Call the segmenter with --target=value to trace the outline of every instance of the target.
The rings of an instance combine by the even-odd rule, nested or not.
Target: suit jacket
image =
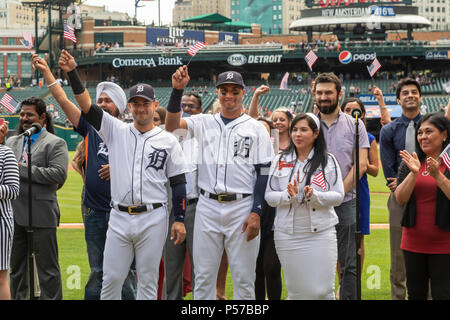
[[[59,225],[60,215],[56,192],[64,183],[67,177],[68,163],[68,150],[66,142],[62,139],[44,129],[38,138],[31,147],[32,177],[32,217],[33,227],[39,227],[43,228],[56,227]],[[29,195],[28,186],[28,166],[22,163],[19,170],[20,180],[20,193],[18,198],[12,202],[15,220],[17,224],[24,227],[28,227],[28,201]],[[6,143],[13,151],[17,160],[20,161],[23,153],[24,145],[24,135],[17,135],[9,138]]]

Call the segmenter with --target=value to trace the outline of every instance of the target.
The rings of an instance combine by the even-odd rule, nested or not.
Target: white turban
[[[98,101],[99,98],[102,93],[104,93],[108,95],[114,103],[118,109],[120,113],[123,113],[126,107],[127,103],[126,95],[122,88],[118,85],[112,82],[102,82],[97,85],[96,92],[96,100]]]

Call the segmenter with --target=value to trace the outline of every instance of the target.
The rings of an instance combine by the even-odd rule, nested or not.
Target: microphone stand
[[[355,115],[355,156],[356,194],[356,228],[355,232],[356,248],[356,264],[357,286],[357,300],[361,300],[361,242],[360,219],[360,181],[359,177],[360,173],[359,166],[359,115],[357,112]]]
[[[28,255],[29,286],[30,300],[38,300],[40,296],[40,292],[38,280],[37,276],[35,277],[36,270],[34,247],[33,234],[34,234],[32,222],[32,181],[31,158],[31,136],[29,136],[27,140],[27,148],[28,170],[28,215],[29,221],[27,233]]]

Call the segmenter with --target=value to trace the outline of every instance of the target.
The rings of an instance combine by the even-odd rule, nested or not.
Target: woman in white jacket
[[[269,179],[266,189],[265,198],[269,205],[278,208],[274,224],[274,235],[276,250],[281,263],[290,300],[307,299],[311,300],[322,299],[334,299],[334,286],[337,255],[337,240],[334,226],[339,222],[333,207],[340,205],[344,197],[344,188],[340,168],[334,156],[326,151],[326,146],[319,119],[312,113],[301,113],[293,119],[290,129],[291,145],[288,150],[275,156],[271,166]]]

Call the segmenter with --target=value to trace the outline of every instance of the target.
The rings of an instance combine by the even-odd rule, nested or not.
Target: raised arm
[[[374,84],[373,90],[373,94],[374,96],[377,100],[379,105],[380,113],[380,121],[382,125],[382,126],[392,121],[389,113],[386,107],[386,104],[384,100],[382,91],[376,86]]]
[[[78,74],[76,67],[76,61],[66,50],[62,50],[61,55],[59,59],[59,65],[62,70],[66,72],[70,82],[75,97],[83,113],[87,114],[91,107],[92,102],[90,96],[88,92],[84,87]]]
[[[187,130],[187,125],[185,120],[181,119],[181,99],[185,88],[190,79],[188,72],[187,66],[183,66],[178,68],[172,76],[172,87],[173,89],[169,101],[167,109],[167,113],[165,121],[165,129],[170,132],[172,132],[177,129],[181,128]]]
[[[250,105],[249,112],[248,114],[253,118],[258,118],[259,114],[258,105],[259,97],[261,94],[265,94],[269,92],[270,90],[270,88],[266,85],[262,85],[256,89],[252,98]]]
[[[51,93],[63,110],[67,117],[74,127],[78,127],[78,124],[81,113],[81,111],[68,99],[66,94],[60,85],[56,81],[52,73],[45,60],[41,58],[36,54],[33,54],[31,58],[33,66],[37,69],[42,72],[44,78]]]

